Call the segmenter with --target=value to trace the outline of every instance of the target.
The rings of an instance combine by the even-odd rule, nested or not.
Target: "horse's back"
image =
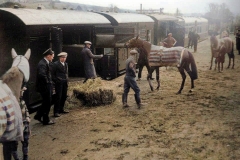
[[[1,142],[6,141],[18,141],[22,140],[23,135],[23,131],[22,124],[23,126],[22,117],[22,113],[18,102],[16,98],[13,94],[10,88],[4,83],[0,80],[0,126],[0,138]]]
[[[231,38],[229,37],[225,37],[223,38],[224,44],[224,45],[226,48],[227,53],[230,53],[232,51],[233,47],[233,42]]]
[[[5,92],[4,85],[1,80],[0,83],[0,137],[2,136],[5,131],[7,127],[7,122],[6,109],[9,104],[11,104],[10,100],[8,99],[10,99],[7,93]]]

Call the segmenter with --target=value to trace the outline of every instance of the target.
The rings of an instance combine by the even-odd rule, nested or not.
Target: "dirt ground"
[[[127,109],[122,109],[121,96],[123,89],[123,81],[124,75],[108,82],[109,84],[113,85],[117,95],[117,100],[111,105],[87,108],[73,101],[69,100],[70,113],[55,119],[56,125],[44,126],[32,119],[31,125],[32,133],[29,144],[29,159],[32,160],[157,160],[161,159],[222,160],[235,160],[240,159],[240,69],[240,56],[235,49],[235,69],[226,69],[228,62],[227,54],[224,66],[224,71],[221,73],[213,70],[209,70],[210,62],[210,44],[209,39],[198,44],[198,51],[193,53],[193,49],[189,49],[193,54],[197,64],[199,77],[195,82],[195,87],[194,92],[188,93],[190,86],[190,78],[187,76],[185,87],[180,95],[176,95],[181,83],[181,76],[176,68],[164,67],[160,70],[161,87],[159,91],[151,92],[148,83],[145,78],[147,74],[146,68],[144,68],[142,80],[137,82],[141,90],[142,101],[148,104],[141,109],[137,109],[134,99],[133,91],[130,92],[128,101],[131,107]],[[155,86],[157,82],[153,81]]]

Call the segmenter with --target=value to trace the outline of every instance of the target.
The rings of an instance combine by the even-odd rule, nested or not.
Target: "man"
[[[239,56],[240,54],[240,29],[238,29],[236,33],[236,49],[238,50]]]
[[[84,64],[85,78],[84,82],[85,82],[89,79],[95,79],[97,77],[94,64],[93,59],[99,59],[103,57],[103,55],[93,55],[90,49],[92,43],[90,41],[86,41],[84,42],[85,46],[81,52],[83,59]]]
[[[130,54],[129,58],[126,61],[126,74],[124,78],[124,92],[122,96],[122,101],[124,109],[125,108],[130,106],[127,103],[128,94],[131,87],[134,90],[135,94],[135,100],[139,109],[143,104],[141,103],[140,94],[140,90],[137,84],[135,79],[136,75],[136,64],[134,58],[135,54],[137,54],[137,52],[136,50],[132,50],[131,49]]]
[[[195,30],[192,37],[192,39],[194,47],[194,52],[197,52],[197,47],[198,41],[200,38],[200,37],[196,32]]]
[[[49,63],[51,63],[54,57],[54,52],[49,48],[43,53],[44,57],[44,58],[39,61],[37,68],[37,77],[36,86],[37,92],[39,92],[41,94],[42,98],[42,104],[39,108],[35,116],[34,115],[34,119],[39,121],[43,123],[43,125],[51,125],[55,123],[53,121],[49,119],[49,114],[51,106],[52,97],[53,85],[51,74],[51,70],[49,66]]]
[[[55,84],[55,88],[56,94],[54,106],[54,117],[60,117],[60,114],[64,114],[69,113],[68,111],[64,110],[64,107],[67,96],[68,82],[68,65],[66,62],[67,57],[67,53],[66,52],[62,52],[57,55],[59,58],[59,60],[55,62],[54,61],[53,70],[53,74],[52,72],[53,78],[52,76],[53,81]]]
[[[172,37],[172,33],[169,33],[167,37],[167,39],[166,37],[163,41],[164,45],[166,48],[170,48],[174,46],[175,46],[175,45],[177,41]]]
[[[192,49],[193,41],[192,40],[193,34],[192,30],[190,30],[188,36],[189,41],[188,42],[188,49],[190,45]],[[192,28],[191,27],[191,29],[192,29]]]

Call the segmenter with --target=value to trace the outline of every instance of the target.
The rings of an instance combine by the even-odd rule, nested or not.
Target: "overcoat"
[[[94,78],[98,77],[97,76],[96,73],[93,59],[99,59],[103,57],[100,55],[96,55],[92,54],[91,50],[89,48],[85,47],[84,47],[81,53],[83,60],[84,64],[85,78],[89,79]]]

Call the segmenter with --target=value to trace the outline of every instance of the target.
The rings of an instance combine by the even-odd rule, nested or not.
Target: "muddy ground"
[[[209,69],[210,63],[210,46],[209,39],[199,43],[197,52],[193,53],[197,64],[199,77],[195,82],[195,87],[194,92],[188,93],[190,86],[190,78],[187,77],[185,87],[181,95],[176,95],[181,83],[181,76],[176,68],[161,68],[161,87],[159,91],[151,92],[145,77],[148,74],[145,67],[142,80],[138,82],[141,92],[142,101],[148,104],[139,110],[136,105],[134,99],[133,91],[130,92],[128,100],[131,108],[125,109],[122,108],[121,99],[121,95],[123,91],[123,75],[109,82],[113,87],[117,95],[117,100],[111,105],[89,108],[87,108],[73,101],[71,96],[69,100],[70,113],[55,119],[56,125],[44,126],[33,119],[31,123],[32,129],[32,134],[30,138],[29,157],[30,160],[155,160],[164,159],[227,160],[235,160],[240,159],[240,56],[235,50],[235,69],[226,69],[228,61],[227,54],[224,69],[222,73]],[[191,53],[194,49],[189,49]]]

